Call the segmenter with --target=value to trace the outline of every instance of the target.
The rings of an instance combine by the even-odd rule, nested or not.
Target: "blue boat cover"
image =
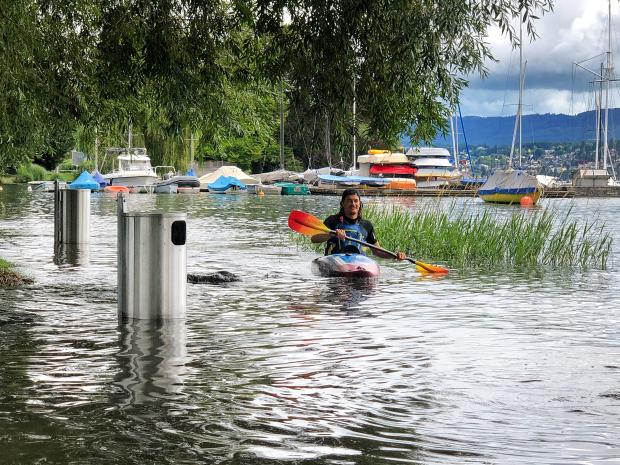
[[[96,170],[94,170],[91,174],[92,177],[94,181],[98,183],[101,188],[106,187],[104,186],[108,185],[108,181],[104,179],[102,175]]]
[[[209,191],[223,192],[235,186],[239,188],[244,190],[246,189],[246,185],[238,179],[234,177],[230,176],[221,176],[214,181],[214,182],[207,185]]]
[[[91,175],[87,171],[83,171],[73,182],[68,185],[69,189],[83,189],[98,190],[100,187],[99,183],[95,181]]]

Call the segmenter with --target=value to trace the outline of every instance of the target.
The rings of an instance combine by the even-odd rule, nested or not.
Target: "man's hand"
[[[346,238],[346,231],[343,229],[337,229],[335,230],[336,236],[339,240],[344,241]]]
[[[400,260],[401,261],[406,259],[406,254],[403,252],[399,252],[401,251],[397,252],[396,251],[397,259],[398,260]]]

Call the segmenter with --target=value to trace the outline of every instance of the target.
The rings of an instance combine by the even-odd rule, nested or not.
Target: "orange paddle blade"
[[[416,260],[415,263],[417,270],[423,273],[432,273],[449,274],[449,269],[445,268],[438,265],[430,264]]]
[[[297,210],[292,210],[288,219],[288,224],[291,229],[306,236],[312,236],[321,233],[330,232],[330,229],[318,218],[308,213]]]

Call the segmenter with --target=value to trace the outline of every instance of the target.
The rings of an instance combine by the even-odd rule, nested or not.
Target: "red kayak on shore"
[[[378,276],[380,271],[379,265],[372,259],[362,254],[332,254],[315,259],[312,263],[312,268],[315,273],[323,276],[334,277],[367,278],[373,278]]]

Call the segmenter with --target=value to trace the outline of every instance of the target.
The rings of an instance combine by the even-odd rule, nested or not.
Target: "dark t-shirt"
[[[362,219],[352,220],[346,217],[338,215],[331,215],[323,222],[330,230],[341,229],[347,229],[346,225],[356,225],[360,226],[364,233],[359,239],[374,245],[377,241],[374,232],[374,227],[369,221]],[[344,251],[340,249],[340,241],[336,238],[330,238],[327,243],[326,248],[326,254],[339,253]]]

